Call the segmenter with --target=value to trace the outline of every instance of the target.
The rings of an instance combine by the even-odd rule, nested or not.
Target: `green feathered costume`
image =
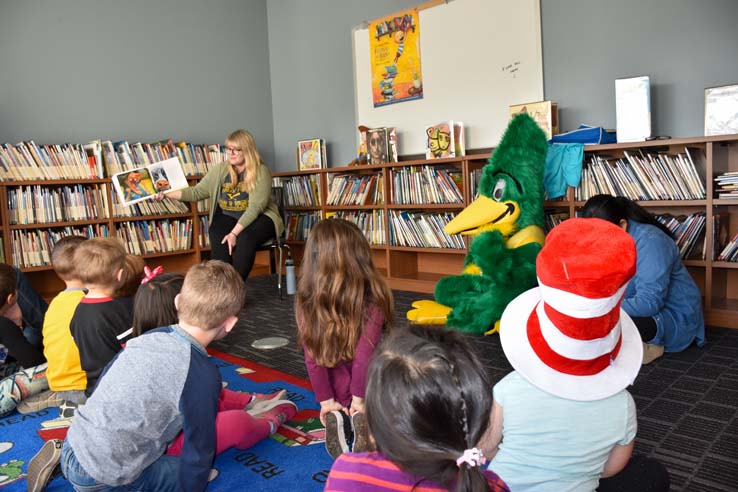
[[[536,286],[535,259],[544,242],[543,176],[547,144],[546,135],[528,114],[520,114],[513,119],[483,170],[479,188],[480,196],[445,227],[446,233],[474,235],[462,274],[443,278],[436,284],[434,301],[416,301],[406,317],[414,323],[443,324],[462,331],[482,334],[496,331],[503,311],[509,302],[522,292]]]

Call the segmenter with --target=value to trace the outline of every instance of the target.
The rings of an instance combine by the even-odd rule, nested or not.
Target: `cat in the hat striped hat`
[[[536,261],[536,272],[539,286],[516,297],[506,308],[501,318],[500,337],[505,355],[515,370],[495,385],[491,436],[483,445],[486,455],[494,456],[489,467],[505,480],[513,491],[593,491],[603,484],[599,479],[615,475],[629,485],[622,490],[668,490],[668,474],[662,464],[650,458],[637,458],[637,466],[647,471],[635,474],[639,480],[648,480],[655,488],[640,488],[640,484],[631,484],[624,470],[631,457],[637,426],[635,403],[626,388],[634,382],[642,363],[642,340],[634,323],[621,308],[624,292],[636,269],[636,250],[634,240],[621,228],[604,220],[572,218],[552,229]]]

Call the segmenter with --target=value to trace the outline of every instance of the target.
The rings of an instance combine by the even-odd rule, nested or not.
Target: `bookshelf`
[[[485,152],[458,158],[430,160],[406,160],[378,165],[332,168],[309,171],[274,173],[275,183],[288,183],[296,190],[295,181],[311,179],[314,198],[309,205],[286,205],[286,213],[295,216],[311,215],[322,218],[335,214],[356,222],[371,223],[371,232],[383,236],[384,242],[370,239],[375,262],[393,289],[432,293],[437,281],[444,276],[458,274],[462,269],[469,242],[464,238],[464,247],[436,247],[399,245],[393,213],[454,215],[474,200],[481,170],[490,154]],[[704,233],[696,238],[696,245],[683,261],[702,292],[706,324],[738,329],[738,261],[718,261],[714,259],[726,243],[738,235],[738,198],[717,198],[714,178],[725,173],[738,172],[738,134],[604,145],[585,146],[585,163],[595,155],[613,163],[629,154],[658,154],[667,159],[676,159],[688,149],[699,179],[704,187],[704,194],[702,198],[643,200],[636,200],[653,213],[679,216],[704,215]],[[420,181],[427,185],[422,193],[407,195],[409,175],[423,173],[432,177],[440,170],[457,174],[457,187],[462,199],[437,200],[439,190],[429,191],[435,195],[424,195],[432,180]],[[370,200],[328,202],[328,197],[337,195],[336,187],[344,181],[353,183],[370,182],[373,176],[381,182],[383,199],[379,202]],[[548,217],[555,223],[576,215],[585,202],[580,190],[569,187],[566,196],[547,201],[544,206]],[[298,266],[306,232],[310,227],[306,224],[299,240],[289,239]],[[721,232],[715,229],[715,216],[721,217]],[[382,220],[370,222],[366,217],[379,215]],[[285,197],[298,192],[287,189]]]

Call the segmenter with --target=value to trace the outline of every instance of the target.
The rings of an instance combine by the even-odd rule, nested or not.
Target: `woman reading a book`
[[[212,254],[212,258],[232,264],[245,280],[248,276],[253,266],[257,248],[268,240],[279,236],[285,228],[277,206],[271,195],[271,173],[262,160],[252,136],[247,130],[239,129],[230,134],[225,142],[228,161],[213,165],[205,176],[195,185],[185,189],[168,192],[165,197],[188,202],[210,198],[210,221],[209,236]],[[164,198],[164,193],[158,193],[158,199]]]
[[[701,347],[705,341],[705,332],[700,291],[681,260],[679,249],[673,239],[672,233],[646,210],[628,198],[608,195],[597,195],[590,198],[584,205],[581,216],[600,218],[620,226],[634,238],[636,244],[637,254],[636,274],[628,285],[622,303],[622,308],[634,320],[644,343],[643,364],[649,363],[666,352],[678,352],[684,350],[694,341]]]

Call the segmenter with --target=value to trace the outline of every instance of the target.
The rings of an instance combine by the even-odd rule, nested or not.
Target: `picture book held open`
[[[138,202],[150,199],[160,192],[167,192],[188,187],[188,183],[178,158],[174,157],[169,159],[131,170],[118,173],[112,177],[112,182],[122,204],[127,206]]]

